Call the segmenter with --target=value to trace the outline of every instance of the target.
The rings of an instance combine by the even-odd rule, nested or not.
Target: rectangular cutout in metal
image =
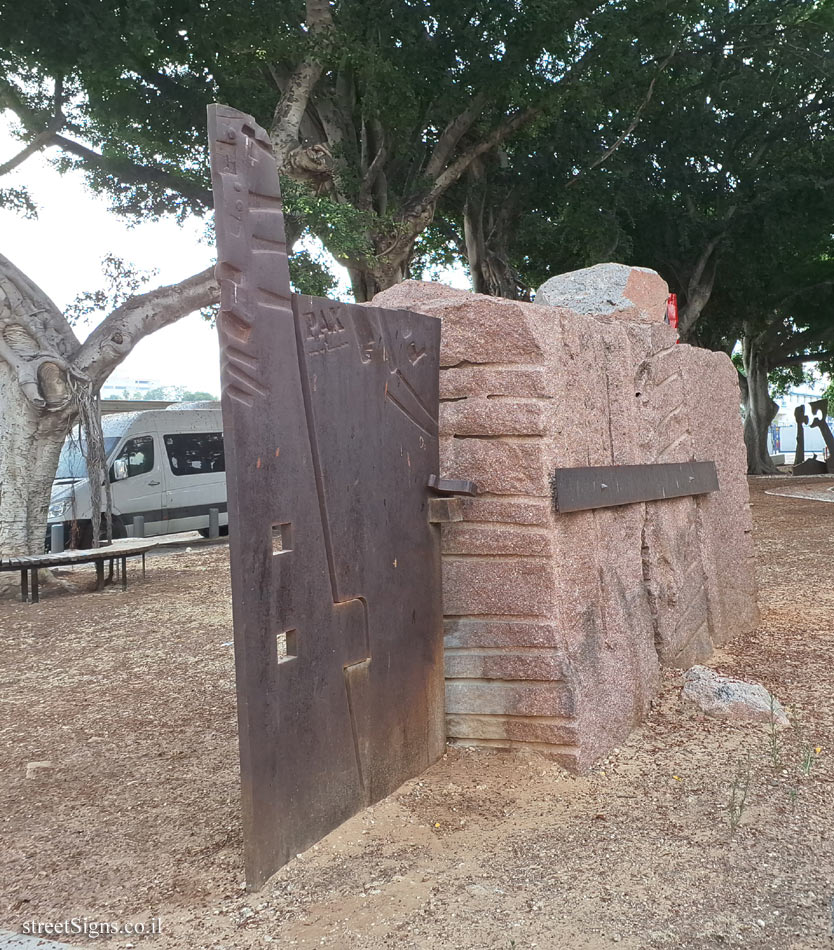
[[[272,525],[272,550],[274,555],[285,553],[292,550],[293,545],[292,536],[292,524],[288,522],[276,524]]]
[[[297,631],[293,629],[276,634],[276,648],[278,663],[283,662],[297,657]]]
[[[715,464],[711,461],[698,462],[582,467],[556,469],[551,480],[552,494],[556,510],[562,513],[702,494],[717,491],[719,487]]]

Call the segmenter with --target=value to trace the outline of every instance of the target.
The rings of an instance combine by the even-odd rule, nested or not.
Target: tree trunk
[[[11,557],[42,553],[44,549],[45,529],[52,486],[62,445],[71,425],[72,414],[68,412],[41,413],[36,410],[20,388],[17,376],[4,361],[0,360],[0,444],[0,556]]]
[[[516,273],[507,260],[507,255],[487,240],[484,232],[483,209],[473,208],[467,200],[464,216],[464,233],[471,280],[474,292],[481,294],[512,299],[519,299],[519,283]]]
[[[778,474],[778,469],[771,460],[767,444],[768,429],[778,411],[778,404],[770,397],[768,381],[769,365],[767,355],[760,346],[757,338],[745,335],[743,340],[742,353],[747,382],[747,409],[744,422],[744,437],[747,450],[748,474],[753,475]]]
[[[500,200],[496,197],[494,189],[489,189],[487,175],[483,162],[478,160],[470,167],[467,177],[467,188],[463,219],[464,227],[464,240],[473,289],[475,293],[518,300],[520,283],[518,275],[509,263],[507,249],[508,233],[512,227],[514,203],[510,194],[502,190]]]
[[[354,298],[357,303],[369,302],[377,294],[393,286],[407,278],[408,268],[406,262],[398,265],[391,264],[375,267],[356,264],[347,267],[351,283],[351,287]]]

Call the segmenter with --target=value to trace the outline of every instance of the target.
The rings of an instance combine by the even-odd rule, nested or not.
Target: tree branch
[[[426,176],[435,179],[440,175],[448,163],[462,136],[466,134],[483,110],[487,99],[485,93],[478,93],[473,98],[468,107],[451,121],[447,125],[440,137],[427,163],[425,171]]]
[[[59,133],[65,121],[62,111],[63,95],[62,79],[56,80],[55,101],[55,114],[45,129],[38,129],[38,119],[26,105],[13,87],[0,76],[0,104],[13,111],[23,125],[34,137],[31,143],[8,163],[0,167],[0,175],[11,170],[40,148],[55,146],[78,157],[88,166],[100,169],[107,174],[111,174],[128,183],[157,185],[179,194],[207,210],[213,207],[212,191],[199,184],[180,177],[174,173],[158,167],[142,165],[125,158],[108,157]]]
[[[811,354],[802,354],[791,356],[778,358],[770,363],[773,367],[780,366],[784,366],[797,365],[808,362],[817,362],[827,360],[834,359],[834,350],[830,350]]]
[[[657,81],[676,53],[674,49],[659,66],[655,75],[650,82],[646,96],[636,112],[632,120],[626,129],[605,152],[585,169],[578,172],[567,182],[568,186],[572,185],[586,174],[605,162],[631,134],[640,122],[643,113],[650,103]]]
[[[122,181],[138,184],[151,184],[160,186],[175,192],[207,209],[213,206],[212,192],[198,183],[181,178],[172,172],[157,167],[141,165],[126,158],[107,157],[58,133],[53,138],[52,144],[82,159],[86,164],[118,177]]]
[[[15,373],[22,393],[37,411],[63,409],[73,397],[67,379],[71,376],[80,377],[70,366],[70,355],[79,342],[62,313],[44,292],[6,258],[0,254],[0,359],[7,363]]]
[[[438,176],[425,198],[426,202],[435,202],[457,181],[476,158],[492,149],[538,117],[542,110],[537,107],[530,107],[508,118],[498,126],[481,141],[468,148]]]
[[[18,153],[11,159],[0,166],[0,176],[7,174],[24,162],[27,158],[51,144],[54,136],[64,124],[65,120],[63,113],[63,77],[57,77],[55,81],[53,116],[45,129],[37,133],[31,141]],[[26,109],[20,97],[10,95],[12,88],[3,82],[3,94],[0,100],[15,112],[27,128],[31,128],[20,114]]]
[[[322,74],[323,66],[315,57],[309,55],[293,71],[286,82],[283,93],[275,109],[270,129],[270,137],[275,151],[278,168],[303,179],[304,164],[290,158],[299,148],[299,131],[312,91]],[[306,22],[308,33],[312,36],[318,36],[333,28],[333,23],[329,0],[306,0]],[[329,153],[313,155],[313,172],[318,176],[327,171]]]
[[[80,345],[75,333],[62,312],[46,293],[7,258],[0,253],[0,283],[9,308],[8,314],[4,314],[0,305],[0,333],[9,325],[19,323],[36,341],[41,350],[54,352],[67,359]]]
[[[363,176],[357,201],[358,206],[365,208],[370,208],[371,204],[371,196],[378,177],[382,170],[382,168],[387,156],[387,149],[384,139],[384,132],[381,141],[374,157]]]
[[[76,369],[90,377],[95,387],[99,387],[142,338],[190,313],[219,302],[219,286],[214,275],[215,270],[211,267],[175,285],[164,286],[130,299],[110,313],[96,328],[81,346],[72,360]]]
[[[0,166],[0,176],[7,174],[24,162],[28,158],[35,153],[40,151],[49,144],[55,135],[47,130],[36,135],[34,139],[19,152],[9,160]]]

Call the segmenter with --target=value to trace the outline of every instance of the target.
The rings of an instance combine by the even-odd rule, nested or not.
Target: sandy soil
[[[227,548],[215,546],[149,561],[148,580],[98,594],[47,588],[40,606],[0,602],[0,925],[19,932],[27,921],[145,921],[161,917],[162,935],[70,940],[74,945],[175,950],[269,947],[400,948],[667,948],[831,948],[834,889],[834,702],[831,695],[834,603],[834,505],[763,494],[774,482],[757,478],[751,482],[763,617],[758,633],[715,656],[713,667],[772,687],[793,718],[794,729],[774,737],[767,728],[733,726],[705,718],[679,700],[680,676],[668,673],[649,721],[587,777],[572,778],[541,756],[452,749],[437,765],[288,864],[257,895],[243,892]],[[72,586],[91,587],[93,571],[73,571]],[[729,802],[747,792],[738,824]]]

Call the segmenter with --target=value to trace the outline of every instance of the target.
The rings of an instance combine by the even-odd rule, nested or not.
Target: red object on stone
[[[677,297],[676,293],[670,293],[667,299],[666,310],[666,321],[674,328],[678,328],[678,310]]]

